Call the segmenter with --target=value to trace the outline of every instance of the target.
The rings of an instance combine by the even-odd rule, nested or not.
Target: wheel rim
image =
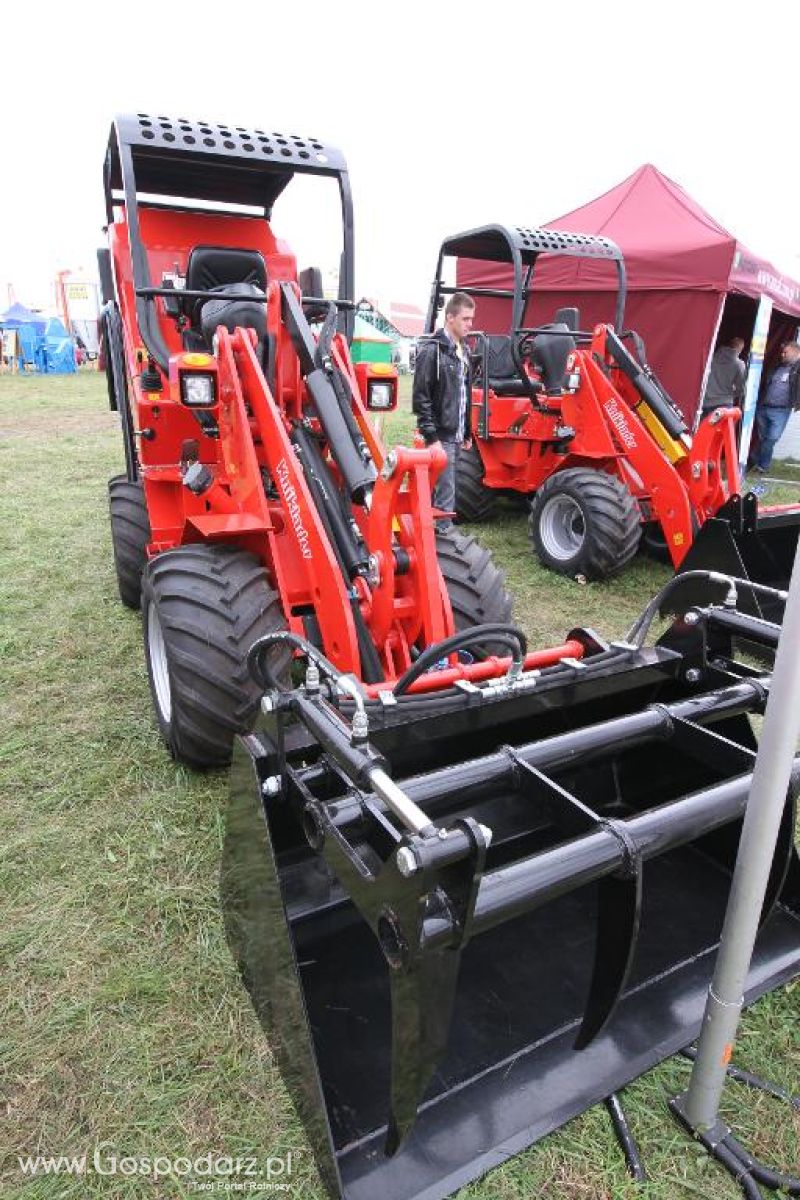
[[[151,603],[148,607],[147,629],[148,633],[148,650],[156,701],[163,720],[167,723],[171,720],[171,690],[166,649],[163,633],[155,605]]]
[[[552,497],[543,505],[539,521],[539,534],[544,549],[551,557],[560,561],[568,561],[581,551],[586,535],[585,521],[581,507],[573,498],[565,494]]]

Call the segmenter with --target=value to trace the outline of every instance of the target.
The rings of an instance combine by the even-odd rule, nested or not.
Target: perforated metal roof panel
[[[106,161],[106,192],[122,189],[121,146],[130,147],[137,192],[271,208],[273,202],[296,172],[340,176],[348,171],[341,151],[314,138],[202,121],[139,113],[116,116],[111,130]]]
[[[511,261],[513,247],[518,251],[524,263],[531,263],[539,253],[552,253],[578,257],[604,258],[612,260],[622,260],[622,253],[612,240],[599,236],[556,230],[496,225],[489,225],[451,236],[443,243],[442,252],[447,255],[491,261]]]

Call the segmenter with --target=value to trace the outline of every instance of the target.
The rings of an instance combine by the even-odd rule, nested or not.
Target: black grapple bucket
[[[593,647],[582,662],[561,664],[512,683],[367,706],[369,733],[340,702],[305,688],[274,698],[255,732],[237,743],[222,878],[228,935],[255,1005],[302,1117],[330,1193],[358,1200],[442,1197],[498,1164],[691,1042],[699,1032],[756,753],[748,714],[762,712],[770,680],[707,651],[702,620],[674,631],[655,648]],[[800,873],[793,844],[794,794],[788,796],[762,927],[746,990],[749,1001],[800,973]]]
[[[800,506],[780,506],[759,508],[755,494],[733,496],[714,517],[707,520],[698,532],[679,570],[678,575],[697,570],[711,570],[786,592],[800,533]],[[747,614],[778,622],[782,621],[784,601],[777,597],[751,591],[744,586],[739,586],[738,608]],[[685,586],[670,593],[673,604],[688,606],[700,601],[702,585],[687,581]]]

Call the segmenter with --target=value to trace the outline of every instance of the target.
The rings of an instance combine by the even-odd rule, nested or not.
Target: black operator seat
[[[252,250],[210,246],[197,246],[190,253],[186,274],[185,290],[202,290],[218,294],[219,298],[187,300],[184,307],[191,324],[184,332],[184,345],[187,350],[211,350],[215,331],[220,324],[232,332],[237,326],[255,329],[258,340],[257,352],[265,369],[269,356],[268,347],[266,305],[259,297],[265,296],[267,288],[267,270],[262,253]],[[245,293],[255,298],[224,299],[229,295],[241,297]]]
[[[517,397],[529,397],[530,389],[520,377],[512,352],[510,335],[493,335],[486,336],[487,345],[486,352],[488,387],[498,395]]]

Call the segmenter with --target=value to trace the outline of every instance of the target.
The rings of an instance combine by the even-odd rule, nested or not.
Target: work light
[[[213,406],[216,400],[214,375],[207,373],[192,373],[182,372],[181,377],[181,397],[184,404],[191,407],[203,408]]]
[[[367,407],[372,410],[388,410],[394,407],[394,380],[368,380],[367,389]]]

